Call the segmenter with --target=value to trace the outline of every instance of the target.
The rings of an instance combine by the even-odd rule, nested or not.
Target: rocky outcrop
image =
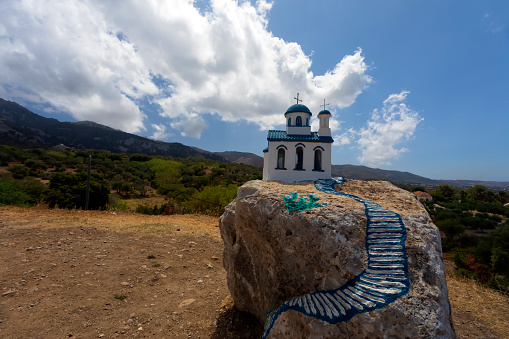
[[[340,195],[332,188],[335,182],[323,182],[315,187],[314,183],[287,184],[276,182],[252,181],[239,188],[237,197],[226,209],[220,221],[221,234],[224,242],[223,260],[229,289],[237,308],[256,315],[262,323],[267,319],[265,336],[272,338],[346,338],[411,337],[450,338],[455,336],[450,311],[439,233],[422,206],[409,193],[386,182],[347,181],[335,186]],[[327,202],[326,206],[289,213],[282,198],[296,191],[300,197],[312,194],[323,197],[320,202]]]

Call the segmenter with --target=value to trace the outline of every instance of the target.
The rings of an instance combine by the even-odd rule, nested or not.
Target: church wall
[[[311,133],[311,127],[309,126],[304,126],[300,127],[294,126],[287,126],[287,134],[290,135],[310,135]]]
[[[264,165],[263,180],[280,180],[286,182],[294,182],[308,180],[326,179],[331,177],[331,144],[327,143],[307,142],[303,143],[297,142],[270,141],[269,144],[269,151],[264,154]],[[314,165],[314,150],[318,145],[324,149],[322,153],[322,171],[313,171]],[[286,170],[282,169],[276,169],[277,165],[278,146],[286,146],[285,155],[285,166]],[[295,170],[296,160],[296,151],[299,144],[304,145],[303,150],[303,170]]]

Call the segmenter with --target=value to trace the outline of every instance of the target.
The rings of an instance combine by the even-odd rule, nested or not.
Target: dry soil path
[[[233,309],[226,282],[226,275],[222,265],[222,241],[220,237],[217,218],[197,215],[171,216],[150,216],[119,212],[53,210],[38,208],[0,207],[0,338],[215,338],[260,338],[263,330],[254,318]],[[459,338],[509,338],[509,298],[469,282],[448,276],[449,291],[455,328]]]

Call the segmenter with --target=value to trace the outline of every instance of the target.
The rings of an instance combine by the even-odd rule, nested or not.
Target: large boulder
[[[317,190],[313,182],[287,184],[279,182],[251,181],[239,188],[237,198],[228,206],[220,220],[221,235],[224,242],[223,264],[226,270],[228,287],[237,308],[255,315],[261,322],[265,322],[266,336],[273,338],[335,338],[339,337],[360,338],[404,337],[413,338],[455,338],[449,303],[439,233],[421,204],[408,192],[400,189],[387,182],[348,180],[335,188],[344,195],[329,194]],[[373,267],[383,270],[372,261],[382,259],[370,239],[379,235],[378,230],[389,226],[379,222],[374,215],[390,215],[396,212],[401,228],[400,233],[389,233],[401,242],[403,263],[389,272],[387,281],[379,280]],[[299,211],[288,212],[283,198],[297,191],[299,198],[311,194],[322,197],[320,201],[325,206]],[[365,302],[361,305],[341,292],[350,293],[349,289],[367,287],[369,292],[353,296]],[[388,249],[389,257],[399,251]],[[333,309],[336,301],[344,306]],[[367,205],[375,211],[367,214]],[[335,291],[345,298],[334,296]],[[377,284],[385,284],[386,290]],[[312,299],[317,303],[313,308]]]

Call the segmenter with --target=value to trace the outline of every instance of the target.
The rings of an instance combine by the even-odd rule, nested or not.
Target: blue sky
[[[0,45],[0,97],[20,103],[37,113],[65,121],[90,120],[137,134],[170,142],[175,141],[213,151],[235,150],[261,154],[266,145],[267,129],[284,129],[283,114],[298,91],[315,116],[325,98],[333,115],[333,164],[352,164],[405,171],[435,179],[469,179],[509,181],[509,154],[506,140],[509,118],[509,3],[505,1],[259,1],[203,0],[192,2],[184,0],[140,2],[136,1],[23,1],[0,4]]]

